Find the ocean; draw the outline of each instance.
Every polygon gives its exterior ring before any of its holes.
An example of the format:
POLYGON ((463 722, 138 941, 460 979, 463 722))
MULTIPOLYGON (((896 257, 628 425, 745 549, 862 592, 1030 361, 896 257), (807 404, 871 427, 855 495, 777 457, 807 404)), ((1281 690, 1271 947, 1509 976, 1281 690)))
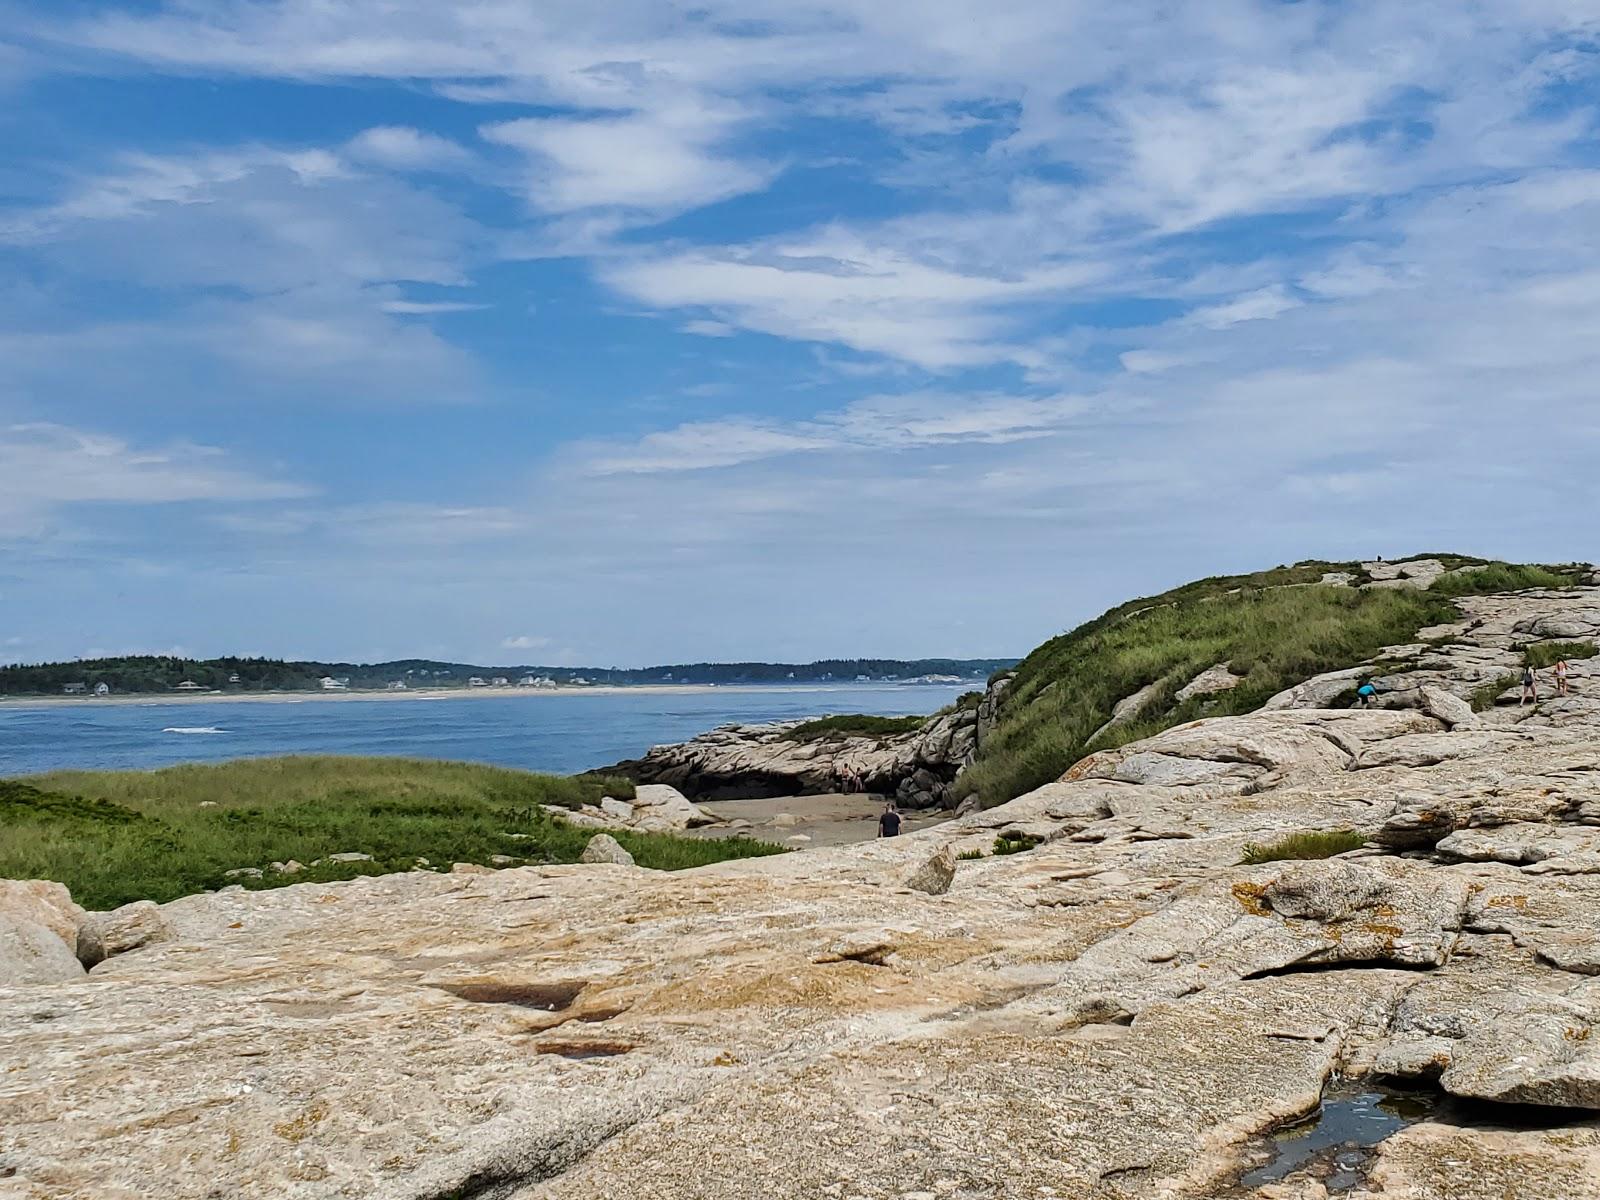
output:
POLYGON ((59 769, 126 769, 284 754, 362 754, 464 760, 564 774, 586 770, 641 755, 653 744, 683 741, 722 724, 762 722, 852 712, 892 715, 932 713, 975 685, 883 685, 732 687, 685 691, 523 693, 443 698, 160 702, 0 705, 0 778, 59 769))

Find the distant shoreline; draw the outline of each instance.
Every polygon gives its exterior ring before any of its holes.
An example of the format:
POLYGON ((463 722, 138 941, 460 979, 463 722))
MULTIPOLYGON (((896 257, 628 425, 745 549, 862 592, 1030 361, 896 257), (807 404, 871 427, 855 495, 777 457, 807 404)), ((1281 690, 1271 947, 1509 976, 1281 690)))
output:
POLYGON ((948 684, 872 683, 841 681, 832 683, 666 684, 563 686, 552 688, 497 687, 436 689, 317 691, 124 693, 101 697, 77 695, 0 696, 0 709, 256 702, 283 703, 371 700, 386 701, 553 697, 578 695, 746 693, 772 691, 828 691, 859 687, 903 687, 909 691, 956 686, 948 684))

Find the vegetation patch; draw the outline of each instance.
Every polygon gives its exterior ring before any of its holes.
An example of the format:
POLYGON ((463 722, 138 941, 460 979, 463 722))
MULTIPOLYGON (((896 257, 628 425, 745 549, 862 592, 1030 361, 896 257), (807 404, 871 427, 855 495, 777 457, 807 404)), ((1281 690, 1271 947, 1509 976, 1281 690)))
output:
POLYGON ((1278 841, 1265 844, 1247 843, 1243 849, 1243 863, 1251 866, 1274 861, 1323 859, 1361 848, 1368 840, 1367 836, 1349 829, 1325 831, 1316 831, 1292 834, 1278 841))
POLYGON ((1010 831, 999 834, 995 839, 993 851, 994 855, 1007 855, 1025 852, 1035 848, 1045 840, 1032 834, 1010 831))
POLYGON ((1130 602, 1044 644, 1023 660, 1003 697, 997 728, 980 744, 974 764, 963 773, 964 794, 976 793, 987 808, 1057 779, 1087 752, 1124 744, 1198 717, 1252 712, 1271 696, 1311 676, 1370 660, 1386 646, 1410 642, 1419 628, 1460 619, 1458 610, 1446 597, 1419 590, 1316 586, 1325 571, 1351 570, 1353 565, 1318 561, 1250 575, 1203 580, 1158 596, 1130 602), (1223 661, 1243 680, 1230 691, 1177 703, 1174 694, 1201 671, 1223 661), (1100 734, 1118 701, 1153 683, 1160 685, 1136 718, 1100 734))
POLYGON ((1451 597, 1542 588, 1566 588, 1575 585, 1575 576, 1552 567, 1528 564, 1513 564, 1502 562, 1491 562, 1480 566, 1439 577, 1429 589, 1433 594, 1451 597))
POLYGON ((1494 707, 1500 696, 1506 691, 1518 683, 1519 677, 1513 674, 1503 674, 1478 686, 1471 694, 1469 702, 1474 712, 1486 711, 1494 707))
POLYGON ((1548 642, 1532 643, 1524 647, 1524 664, 1537 670, 1547 668, 1562 660, 1570 661, 1593 658, 1600 653, 1600 646, 1588 641, 1577 641, 1571 642, 1554 641, 1548 642))
POLYGON ((888 737, 916 731, 929 719, 924 716, 905 716, 895 717, 860 714, 840 714, 808 721, 789 730, 784 736, 788 740, 801 742, 825 740, 841 740, 851 737, 888 737))
MULTIPOLYGON (((420 858, 443 870, 456 861, 489 865, 495 855, 524 863, 576 863, 593 834, 546 813, 544 804, 572 808, 605 795, 632 797, 631 783, 594 777, 564 778, 472 764, 381 758, 291 756, 143 772, 60 772, 25 780, 0 781, 0 877, 54 879, 65 883, 84 906, 104 910, 139 898, 162 902, 236 882, 253 889, 411 870, 420 858), (312 863, 344 851, 369 854, 372 861, 312 863), (269 864, 294 860, 307 866, 298 875, 274 872, 269 864), (262 878, 229 878, 228 870, 260 867, 262 878)), ((781 852, 778 846, 746 839, 714 840, 619 831, 612 833, 641 866, 670 870, 781 852)))

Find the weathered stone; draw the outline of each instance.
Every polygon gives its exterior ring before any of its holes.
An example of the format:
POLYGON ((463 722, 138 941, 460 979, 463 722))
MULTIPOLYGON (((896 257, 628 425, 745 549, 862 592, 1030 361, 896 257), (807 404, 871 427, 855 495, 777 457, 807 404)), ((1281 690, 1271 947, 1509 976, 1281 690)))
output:
POLYGON ((1176 692, 1174 698, 1177 703, 1182 703, 1196 696, 1209 696, 1233 689, 1242 681, 1243 677, 1235 675, 1226 664, 1217 664, 1203 671, 1176 692))
POLYGON ((50 929, 41 924, 7 912, 0 912, 0 989, 24 985, 55 983, 83 978, 84 969, 66 942, 50 929))
POLYGON ((77 928, 84 915, 84 909, 75 903, 65 885, 51 880, 0 880, 0 916, 19 918, 45 927, 58 936, 71 949, 76 950, 77 928))
POLYGON ((949 847, 944 846, 904 878, 904 887, 932 895, 941 895, 948 891, 956 872, 956 861, 949 847))
POLYGON ((632 821, 635 810, 632 804, 608 796, 601 799, 599 807, 606 814, 625 822, 632 821))
POLYGON ((159 906, 150 901, 136 901, 111 911, 86 914, 78 926, 77 957, 85 967, 91 968, 106 959, 136 950, 151 944, 171 940, 173 935, 170 923, 159 906))
POLYGON ((624 847, 608 834, 596 834, 587 844, 580 858, 582 863, 606 863, 627 866, 635 866, 635 860, 624 847))
POLYGON ((1479 724, 1478 718, 1467 701, 1437 685, 1423 685, 1419 690, 1422 710, 1454 729, 1472 729, 1479 724))
MULTIPOLYGON (((1595 1026, 1600 1012, 1600 875, 1585 874, 1600 819, 1600 708, 1545 701, 1537 715, 1493 711, 1471 732, 1418 711, 1283 709, 1191 725, 1085 761, 1061 783, 905 836, 672 873, 527 866, 468 875, 422 872, 192 896, 161 907, 175 934, 170 948, 119 957, 98 981, 0 988, 0 1167, 21 1195, 139 1198, 505 1195, 510 1200, 763 1200, 1083 1197, 1087 1200, 1210 1200, 1273 1191, 1240 1186, 1261 1134, 1311 1113, 1336 1072, 1432 1081, 1449 1094, 1552 1107, 1546 1128, 1448 1109, 1385 1140, 1358 1195, 1459 1200, 1547 1200, 1592 1196, 1600 1160, 1595 1026), (1354 856, 1242 866, 1243 848, 1340 828, 1377 839, 1354 856), (1174 765, 1160 784, 1117 779, 1122 764, 1143 753, 1174 765), (999 830, 1029 831, 1046 839, 1027 854, 989 854, 999 830), (937 900, 904 883, 939 858, 937 900)), ((1401 648, 1428 685, 1462 695, 1521 659, 1520 621, 1600 606, 1585 590, 1462 598, 1459 644, 1401 648)), ((1278 1183, 1275 1200, 1310 1200, 1326 1190, 1316 1169, 1278 1183)))

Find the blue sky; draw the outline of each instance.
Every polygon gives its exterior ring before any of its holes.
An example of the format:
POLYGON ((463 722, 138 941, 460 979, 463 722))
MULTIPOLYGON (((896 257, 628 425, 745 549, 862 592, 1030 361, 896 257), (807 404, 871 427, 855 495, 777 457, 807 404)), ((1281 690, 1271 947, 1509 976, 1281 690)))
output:
POLYGON ((1101 3, 1097 0, 569 3, 564 0, 153 0, 121 4, 0 2, 0 660, 146 651, 634 664, 708 658, 1015 653, 1123 598, 1198 576, 1295 560, 1445 548, 1524 559, 1595 559, 1600 420, 1600 0, 1101 3))

